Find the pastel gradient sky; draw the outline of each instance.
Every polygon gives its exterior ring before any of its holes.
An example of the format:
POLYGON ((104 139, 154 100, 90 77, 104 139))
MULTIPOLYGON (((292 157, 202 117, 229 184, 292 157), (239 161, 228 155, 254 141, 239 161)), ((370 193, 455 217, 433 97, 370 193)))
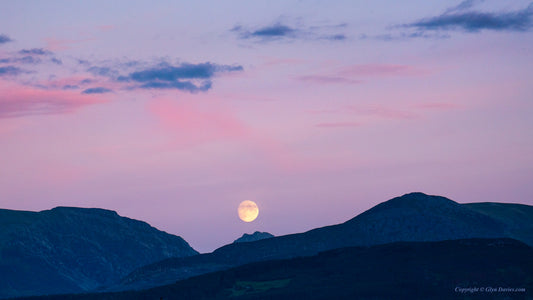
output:
POLYGON ((143 220, 158 228, 185 238, 196 249, 204 253, 230 242, 246 232, 267 231, 278 236, 343 222, 387 199, 414 191, 442 195, 462 203, 486 201, 533 203, 533 2, 525 1, 159 1, 5 1, 0 8, 0 204, 2 208, 39 211, 59 206, 98 207, 115 210, 121 215, 143 220), (236 208, 245 199, 253 200, 261 207, 258 219, 250 224, 239 221, 236 208))

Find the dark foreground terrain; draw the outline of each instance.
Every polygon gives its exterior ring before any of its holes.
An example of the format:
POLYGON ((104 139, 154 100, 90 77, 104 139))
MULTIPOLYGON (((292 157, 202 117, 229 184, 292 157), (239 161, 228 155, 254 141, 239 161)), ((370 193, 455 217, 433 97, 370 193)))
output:
POLYGON ((433 242, 400 242, 376 246, 342 248, 328 251, 309 257, 259 262, 183 280, 173 284, 141 291, 25 298, 23 299, 77 299, 81 300, 100 299, 266 299, 455 299, 533 299, 533 248, 517 240, 502 238, 504 239, 468 239, 433 242))

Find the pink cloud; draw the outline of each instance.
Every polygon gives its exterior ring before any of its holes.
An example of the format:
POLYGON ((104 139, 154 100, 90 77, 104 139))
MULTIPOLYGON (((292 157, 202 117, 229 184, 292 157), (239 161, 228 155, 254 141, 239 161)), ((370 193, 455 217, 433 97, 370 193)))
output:
POLYGON ((110 31, 116 28, 115 27, 114 25, 103 25, 96 27, 101 31, 105 32, 110 31))
POLYGON ((338 109, 310 109, 306 111, 311 114, 327 114, 338 113, 341 111, 338 109))
POLYGON ((417 109, 432 110, 447 110, 459 108, 461 107, 460 105, 452 103, 446 103, 441 102, 437 103, 422 103, 413 105, 412 107, 417 109))
POLYGON ((364 64, 360 65, 354 65, 343 68, 337 73, 340 75, 356 77, 375 77, 409 75, 418 75, 423 73, 421 71, 411 66, 406 65, 386 64, 364 64))
POLYGON ((354 65, 342 68, 330 73, 310 75, 295 77, 297 80, 311 82, 321 84, 358 84, 363 82, 361 78, 378 77, 401 76, 416 76, 425 74, 426 72, 420 69, 406 65, 382 64, 365 64, 361 65, 354 65))
POLYGON ((265 133, 252 128, 238 118, 229 110, 206 98, 196 99, 196 103, 189 101, 178 102, 172 99, 155 99, 148 103, 148 109, 157 119, 160 125, 172 136, 173 140, 164 146, 163 150, 168 149, 190 147, 208 143, 228 142, 247 147, 274 166, 286 171, 293 171, 308 167, 306 163, 291 151, 288 146, 265 133))
POLYGON ((347 113, 366 116, 375 116, 387 119, 402 119, 406 120, 415 119, 419 117, 416 113, 409 111, 386 107, 381 105, 377 106, 369 106, 365 107, 361 106, 348 106, 345 108, 347 113))
POLYGON ((347 127, 357 127, 361 126, 361 123, 357 122, 334 122, 330 123, 322 123, 316 124, 316 127, 330 128, 347 127))
POLYGON ((394 108, 390 108, 382 105, 365 106, 361 105, 357 106, 355 105, 351 105, 336 109, 318 109, 308 110, 308 113, 313 114, 345 114, 363 116, 375 116, 388 119, 414 119, 420 116, 416 113, 409 111, 394 108))
POLYGON ((66 50, 72 48, 72 45, 84 42, 89 41, 95 40, 95 38, 89 38, 76 40, 64 39, 58 39, 49 37, 44 39, 47 45, 46 48, 52 51, 59 51, 66 50))
POLYGON ((263 66, 267 66, 288 65, 297 65, 302 64, 306 62, 306 60, 297 58, 287 58, 267 57, 262 57, 264 60, 263 66))
POLYGON ((90 76, 71 76, 69 77, 59 78, 50 80, 46 80, 38 82, 37 83, 36 85, 45 87, 48 89, 61 89, 66 86, 78 86, 82 85, 83 86, 87 85, 86 83, 82 84, 83 80, 90 79, 92 84, 98 83, 98 81, 90 76))
POLYGON ((356 80, 344 77, 334 76, 309 75, 307 76, 302 76, 295 78, 301 81, 323 84, 337 83, 342 84, 357 84, 362 82, 360 80, 356 80))
MULTIPOLYGON (((403 120, 411 120, 418 119, 422 117, 420 110, 433 110, 444 111, 459 108, 459 105, 452 103, 421 103, 417 104, 408 105, 409 110, 387 107, 382 105, 366 106, 347 106, 337 109, 320 109, 308 110, 308 113, 316 115, 333 114, 355 115, 359 117, 364 117, 384 119, 403 120)), ((330 122, 316 124, 316 127, 327 127, 331 128, 338 127, 356 127, 361 126, 365 123, 357 122, 330 122)))
POLYGON ((32 88, 27 86, 13 85, 0 85, 0 114, 0 118, 16 117, 28 115, 67 113, 71 112, 83 106, 107 102, 101 95, 83 95, 78 92, 71 91, 49 90, 43 90, 32 88))
POLYGON ((180 140, 176 143, 194 144, 217 140, 232 139, 237 139, 245 137, 249 135, 249 131, 245 125, 225 111, 203 110, 191 103, 179 103, 169 100, 154 100, 149 103, 148 108, 158 119, 162 126, 178 135, 180 140))
POLYGON ((420 117, 419 115, 413 112, 409 111, 386 107, 381 105, 376 105, 374 106, 347 106, 337 109, 310 110, 309 113, 318 115, 323 114, 335 114, 356 116, 359 121, 333 122, 324 122, 316 124, 315 127, 328 128, 357 127, 363 126, 367 121, 375 119, 409 120, 416 119, 420 117))
POLYGON ((68 166, 59 164, 55 164, 52 168, 45 168, 42 171, 42 180, 52 186, 58 188, 63 188, 72 184, 80 180, 85 174, 85 170, 79 167, 68 166))
POLYGON ((4 119, 0 124, 0 135, 3 136, 7 136, 12 134, 15 133, 22 128, 27 124, 27 120, 26 120, 19 118, 11 118, 9 119, 4 119))

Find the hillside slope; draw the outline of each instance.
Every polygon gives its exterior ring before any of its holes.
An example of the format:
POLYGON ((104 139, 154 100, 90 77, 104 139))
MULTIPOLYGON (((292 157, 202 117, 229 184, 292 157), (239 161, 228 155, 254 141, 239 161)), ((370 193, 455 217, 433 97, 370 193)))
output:
POLYGON ((103 285, 110 285, 136 268, 169 257, 182 257, 198 254, 181 238, 158 230, 143 222, 119 216, 116 212, 107 210, 66 207, 58 207, 53 209, 39 212, 19 211, 0 209, 0 279, 0 297, 5 297, 89 291, 103 285))
POLYGON ((505 224, 505 236, 506 236, 520 240, 533 247, 533 206, 530 206, 521 204, 499 203, 483 202, 485 203, 476 203, 462 204, 465 206, 477 212, 484 214, 505 224))

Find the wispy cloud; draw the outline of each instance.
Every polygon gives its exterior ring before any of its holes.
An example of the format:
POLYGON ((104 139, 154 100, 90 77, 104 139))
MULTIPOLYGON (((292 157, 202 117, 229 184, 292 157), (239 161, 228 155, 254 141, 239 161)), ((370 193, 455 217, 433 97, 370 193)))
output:
POLYGON ((93 75, 102 76, 107 76, 111 77, 119 75, 117 71, 112 69, 109 67, 103 67, 93 66, 87 69, 87 71, 93 75))
POLYGON ((411 107, 407 109, 405 108, 395 108, 382 105, 349 105, 341 108, 333 109, 310 110, 309 113, 317 115, 338 115, 338 118, 345 118, 349 117, 350 121, 344 121, 324 122, 314 125, 317 127, 333 128, 342 127, 356 127, 363 126, 367 122, 374 119, 391 120, 411 120, 419 118, 419 114, 414 111, 411 107), (352 120, 356 118, 356 122, 352 120))
POLYGON ((43 48, 34 48, 32 49, 23 49, 19 51, 20 54, 27 55, 48 55, 53 53, 43 48))
POLYGON ((366 77, 373 76, 377 76, 382 77, 384 76, 413 75, 421 73, 413 67, 408 65, 392 64, 359 64, 345 67, 339 71, 339 75, 350 76, 366 77))
POLYGON ((191 92, 208 91, 212 86, 211 79, 221 73, 234 72, 243 70, 242 66, 219 65, 208 62, 197 64, 183 63, 177 66, 166 64, 161 64, 157 66, 144 69, 129 73, 127 76, 121 76, 116 79, 121 82, 132 82, 135 84, 134 88, 150 89, 177 89, 191 92))
POLYGON ((20 68, 12 66, 6 66, 4 67, 0 67, 0 76, 15 76, 20 74, 24 72, 20 69, 20 68))
POLYGON ((321 123, 314 125, 317 127, 328 128, 332 128, 353 127, 357 127, 361 126, 361 123, 357 122, 331 122, 329 123, 321 123))
POLYGON ((82 90, 82 94, 100 94, 112 92, 112 90, 107 88, 101 87, 97 87, 93 88, 89 88, 83 91, 82 90))
POLYGON ((378 34, 361 34, 358 39, 363 40, 400 41, 415 39, 447 39, 451 37, 450 32, 459 31, 474 33, 486 30, 523 32, 530 31, 533 27, 533 3, 524 9, 513 11, 485 12, 474 8, 485 0, 465 0, 454 6, 445 9, 443 13, 439 15, 420 19, 409 23, 392 25, 388 27, 389 32, 378 34))
POLYGON ((65 85, 61 88, 64 90, 80 89, 79 88, 79 86, 77 85, 72 85, 68 84, 66 85, 65 85))
POLYGON ((12 39, 8 37, 8 36, 4 34, 0 34, 0 44, 2 44, 7 43, 12 41, 12 39))
POLYGON ((207 91, 212 88, 215 78, 225 73, 242 71, 243 67, 239 65, 226 65, 209 62, 195 64, 191 63, 171 63, 166 59, 160 59, 153 61, 109 60, 96 62, 69 57, 63 57, 65 61, 55 56, 53 52, 43 48, 30 48, 6 53, 8 57, 0 58, 0 88, 7 85, 17 88, 4 88, 0 92, 0 118, 41 114, 49 114, 69 112, 86 104, 100 103, 103 101, 92 101, 99 97, 113 97, 117 95, 106 95, 118 90, 152 89, 169 90, 179 90, 192 93, 207 91), (79 95, 74 98, 73 94, 79 95))
POLYGON ((88 81, 81 76, 57 77, 52 76, 48 78, 36 81, 33 81, 30 85, 25 79, 21 84, 29 85, 33 88, 37 88, 47 90, 67 90, 86 89, 92 87, 88 84, 94 83, 92 79, 88 81))
POLYGON ((357 80, 345 77, 338 76, 316 75, 308 75, 306 76, 300 76, 296 78, 297 80, 307 82, 322 84, 357 84, 362 82, 361 80, 357 80))
POLYGON ((55 57, 53 57, 52 59, 51 57, 51 62, 53 62, 53 63, 58 65, 62 65, 63 61, 62 63, 62 60, 55 57))
POLYGON ((175 89, 187 91, 193 93, 201 91, 204 92, 208 90, 212 87, 212 82, 208 80, 205 81, 200 84, 196 84, 189 81, 184 81, 176 80, 171 82, 153 81, 141 84, 139 87, 145 89, 175 89))
POLYGON ((339 25, 331 26, 326 25, 322 26, 313 26, 307 27, 301 24, 290 25, 285 22, 278 21, 270 25, 262 26, 253 26, 247 27, 242 25, 238 25, 232 28, 230 31, 237 34, 240 39, 252 40, 260 42, 266 42, 280 40, 294 40, 298 39, 303 40, 320 40, 341 41, 347 39, 347 36, 343 33, 338 31, 339 29, 345 27, 345 23, 339 25))
POLYGON ((258 29, 249 33, 250 36, 261 37, 281 37, 294 35, 297 30, 288 26, 280 24, 276 24, 274 25, 261 28, 258 29))
MULTIPOLYGON (((212 88, 214 78, 222 74, 243 71, 243 67, 239 65, 223 65, 210 62, 198 63, 183 63, 173 64, 164 59, 153 61, 111 60, 98 62, 76 59, 69 59, 63 68, 67 68, 74 63, 74 70, 81 66, 86 72, 91 74, 93 78, 88 78, 84 81, 77 83, 69 83, 53 87, 58 88, 68 85, 68 88, 97 81, 104 86, 112 85, 114 89, 171 89, 180 90, 192 93, 207 91, 212 88)), ((18 75, 23 73, 18 64, 37 64, 46 62, 40 57, 53 54, 53 52, 40 48, 24 49, 16 52, 10 57, 0 59, 0 64, 12 64, 8 66, 1 66, 0 75, 18 75)), ((45 61, 54 65, 57 69, 64 65, 62 59, 52 57, 45 61)), ((84 93, 100 93, 107 92, 97 87, 84 90, 84 93)), ((46 84, 42 81, 38 84, 32 84, 46 89, 46 84)), ((29 82, 33 80, 25 80, 29 82)))
POLYGON ((239 71, 243 70, 242 66, 215 65, 217 64, 207 63, 193 64, 185 63, 178 66, 166 65, 159 67, 153 68, 131 73, 128 77, 135 81, 142 82, 155 80, 170 81, 174 81, 178 79, 208 79, 214 76, 216 72, 224 72, 239 71))
POLYGON ((22 57, 12 57, 0 59, 0 63, 12 63, 33 64, 37 64, 41 62, 41 59, 37 57, 29 56, 24 56, 22 57))
POLYGON ((54 51, 60 51, 70 49, 73 45, 90 41, 94 40, 94 38, 88 38, 76 40, 67 40, 69 39, 60 40, 53 38, 45 38, 45 41, 47 45, 46 48, 51 50, 54 51))
POLYGON ((347 39, 347 36, 344 34, 335 34, 333 35, 326 35, 322 37, 324 39, 336 41, 341 41, 347 39))
POLYGON ((410 120, 418 118, 418 114, 408 110, 402 109, 392 108, 380 105, 374 106, 349 106, 345 107, 345 112, 351 114, 362 116, 373 116, 385 119, 391 119, 410 120))
POLYGON ((232 28, 230 31, 238 34, 239 38, 244 39, 250 39, 255 38, 259 40, 275 40, 283 38, 295 38, 299 34, 298 30, 289 26, 279 23, 258 28, 254 29, 248 29, 241 25, 238 25, 232 28))
POLYGON ((402 41, 409 40, 417 38, 426 39, 435 39, 433 40, 447 39, 451 37, 448 33, 434 32, 428 32, 419 30, 414 32, 400 32, 388 33, 373 35, 361 34, 359 37, 360 40, 367 40, 392 41, 402 41))
POLYGON ((483 2, 485 0, 466 0, 464 1, 463 1, 457 5, 449 8, 444 12, 447 13, 452 13, 464 11, 469 9, 473 7, 475 4, 483 2))
POLYGON ((416 109, 429 110, 448 110, 461 108, 461 106, 457 104, 453 103, 449 103, 438 102, 434 103, 422 103, 413 105, 412 107, 416 109))
MULTIPOLYGON (((0 59, 0 63, 23 64, 38 64, 42 62, 41 57, 47 55, 52 55, 53 53, 45 49, 41 48, 35 48, 31 49, 23 49, 18 51, 14 53, 10 53, 8 57, 2 58, 0 59)), ((51 62, 58 63, 53 61, 51 62)))
POLYGON ((13 85, 7 86, 0 86, 0 114, 0 118, 8 118, 32 115, 52 114, 65 113, 71 112, 83 106, 106 102, 100 97, 96 97, 89 95, 82 95, 73 91, 64 91, 35 89, 27 86, 13 85))
POLYGON ((316 109, 308 110, 308 113, 315 115, 336 115, 336 119, 341 118, 348 118, 352 121, 340 121, 319 123, 314 126, 319 127, 329 128, 348 127, 355 127, 364 126, 368 121, 377 120, 385 120, 408 121, 414 120, 422 118, 425 112, 434 111, 447 111, 461 108, 461 106, 454 103, 440 102, 429 102, 425 103, 417 103, 400 107, 393 107, 382 105, 350 105, 338 108, 316 109), (351 120, 356 119, 356 121, 351 120))
POLYGON ((470 9, 476 1, 465 1, 457 6, 447 10, 442 14, 438 16, 427 18, 411 23, 402 26, 414 28, 421 30, 460 30, 468 32, 478 32, 482 30, 507 31, 529 31, 533 26, 533 3, 526 8, 521 10, 510 12, 494 12, 464 11, 470 9))
POLYGON ((407 65, 383 64, 362 64, 360 65, 353 65, 342 68, 334 72, 319 75, 315 74, 296 77, 296 80, 321 84, 359 84, 363 82, 363 80, 372 77, 374 78, 379 77, 404 76, 414 76, 424 74, 423 71, 407 65))

